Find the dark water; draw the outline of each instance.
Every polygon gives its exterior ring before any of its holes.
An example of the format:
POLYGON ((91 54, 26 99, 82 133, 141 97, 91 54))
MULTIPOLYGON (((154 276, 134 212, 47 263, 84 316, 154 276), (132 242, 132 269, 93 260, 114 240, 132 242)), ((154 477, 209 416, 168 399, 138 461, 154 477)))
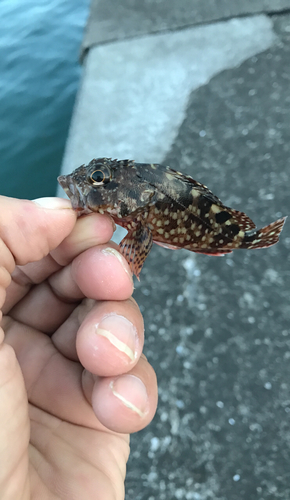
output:
POLYGON ((78 61, 80 46, 89 8, 89 0, 0 0, 0 7, 0 151, 0 194, 23 198, 31 198, 54 195, 56 187, 56 177, 59 171, 76 93, 79 83, 81 68, 78 61))

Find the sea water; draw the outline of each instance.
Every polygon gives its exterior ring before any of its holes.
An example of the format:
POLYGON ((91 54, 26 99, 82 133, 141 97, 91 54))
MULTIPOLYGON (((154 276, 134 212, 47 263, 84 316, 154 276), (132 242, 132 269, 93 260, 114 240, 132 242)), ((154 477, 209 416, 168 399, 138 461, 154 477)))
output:
POLYGON ((79 63, 80 46, 89 10, 89 0, 1 0, 0 5, 0 156, 0 194, 22 198, 31 198, 54 195, 56 190, 56 178, 59 172, 75 98, 81 73, 81 67, 79 63))

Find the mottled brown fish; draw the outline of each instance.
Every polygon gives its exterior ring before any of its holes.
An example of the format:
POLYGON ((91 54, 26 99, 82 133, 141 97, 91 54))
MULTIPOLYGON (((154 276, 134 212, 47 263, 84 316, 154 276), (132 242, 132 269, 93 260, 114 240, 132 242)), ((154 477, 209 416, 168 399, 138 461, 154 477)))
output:
POLYGON ((255 229, 255 224, 246 214, 227 207, 204 185, 181 173, 159 164, 143 164, 128 160, 117 161, 106 158, 99 158, 91 161, 87 166, 83 165, 70 174, 58 177, 59 182, 71 200, 73 208, 81 214, 92 212, 109 213, 116 223, 129 231, 120 244, 120 250, 128 262, 132 271, 138 278, 144 262, 150 251, 153 242, 170 249, 184 248, 194 252, 218 256, 230 253, 237 248, 254 249, 268 247, 278 242, 286 217, 280 219, 259 230, 255 229))

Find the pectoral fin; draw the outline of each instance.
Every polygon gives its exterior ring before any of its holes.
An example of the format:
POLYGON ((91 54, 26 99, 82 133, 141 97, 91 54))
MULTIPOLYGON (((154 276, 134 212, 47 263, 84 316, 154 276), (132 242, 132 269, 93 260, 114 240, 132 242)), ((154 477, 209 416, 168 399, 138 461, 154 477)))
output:
POLYGON ((127 261, 129 265, 131 270, 136 276, 139 281, 139 276, 144 263, 152 247, 153 242, 151 230, 146 226, 141 225, 131 231, 124 237, 120 243, 120 251, 127 261))

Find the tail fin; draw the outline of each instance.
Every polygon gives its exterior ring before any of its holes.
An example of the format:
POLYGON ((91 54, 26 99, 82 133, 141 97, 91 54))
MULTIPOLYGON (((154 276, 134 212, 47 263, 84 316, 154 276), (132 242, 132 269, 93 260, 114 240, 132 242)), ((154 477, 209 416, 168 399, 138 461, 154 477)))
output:
POLYGON ((279 236, 282 230, 287 217, 284 217, 266 226, 259 230, 257 230, 246 232, 243 240, 239 248, 256 249, 268 247, 273 245, 279 241, 279 236))

